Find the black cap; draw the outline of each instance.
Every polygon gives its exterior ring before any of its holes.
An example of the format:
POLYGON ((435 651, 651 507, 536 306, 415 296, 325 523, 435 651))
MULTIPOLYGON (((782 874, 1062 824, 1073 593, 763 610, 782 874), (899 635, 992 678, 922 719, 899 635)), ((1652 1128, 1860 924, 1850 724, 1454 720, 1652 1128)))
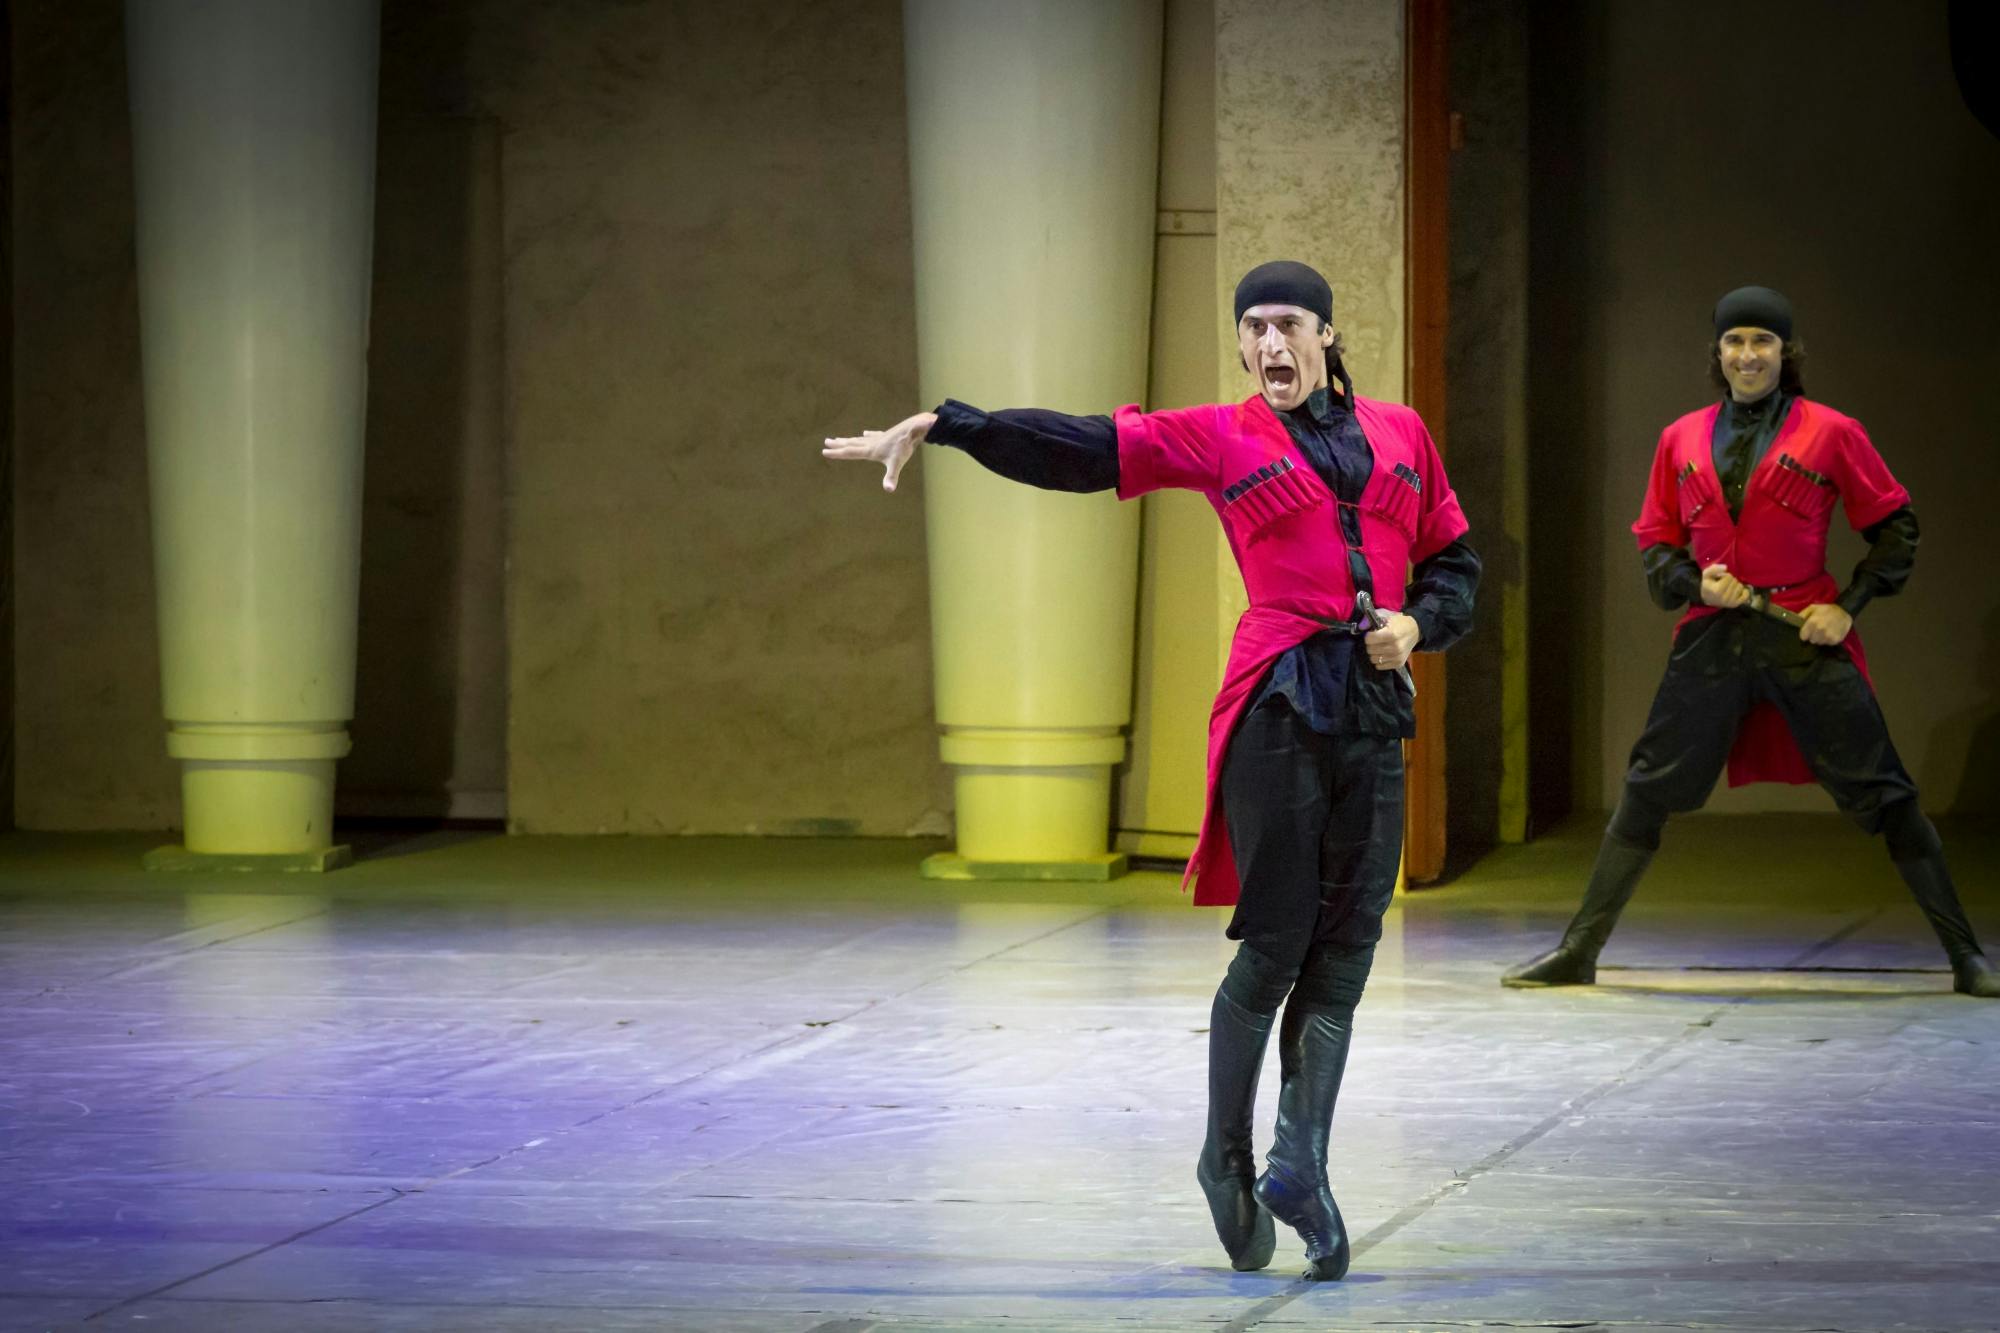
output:
POLYGON ((1719 338, 1730 329, 1742 327, 1765 329, 1777 335, 1781 340, 1790 341, 1793 329, 1793 311, 1790 302, 1777 291, 1762 286, 1745 286, 1729 292, 1718 301, 1713 312, 1715 337, 1719 338))
POLYGON ((1246 309, 1265 304, 1284 304, 1300 307, 1313 313, 1326 323, 1332 323, 1332 296, 1329 284, 1317 271, 1305 264, 1295 261, 1281 260, 1260 264, 1245 275, 1236 287, 1234 302, 1234 319, 1239 324, 1246 309))

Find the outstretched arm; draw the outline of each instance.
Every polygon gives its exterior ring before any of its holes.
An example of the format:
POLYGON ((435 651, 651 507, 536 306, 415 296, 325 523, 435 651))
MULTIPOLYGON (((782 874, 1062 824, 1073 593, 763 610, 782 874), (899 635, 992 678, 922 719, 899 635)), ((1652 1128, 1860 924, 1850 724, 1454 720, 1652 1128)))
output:
POLYGON ((926 441, 961 448, 985 467, 1001 476, 1045 489, 1083 493, 1116 488, 1119 481, 1118 438, 1111 417, 1075 416, 1038 409, 1013 409, 989 413, 949 399, 934 412, 918 414, 885 431, 825 441, 822 453, 827 458, 878 461, 886 467, 884 488, 894 491, 897 478, 918 444, 926 441))

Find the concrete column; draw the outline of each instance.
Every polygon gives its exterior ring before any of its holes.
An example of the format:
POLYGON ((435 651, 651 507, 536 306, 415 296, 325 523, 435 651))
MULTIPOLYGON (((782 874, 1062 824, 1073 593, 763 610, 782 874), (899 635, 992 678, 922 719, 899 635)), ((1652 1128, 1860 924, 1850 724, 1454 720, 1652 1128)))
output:
MULTIPOLYGON (((1099 414, 1145 397, 1153 251, 1162 30, 1161 0, 904 0, 921 396, 931 404, 949 395, 985 407, 1034 406, 1099 414)), ((940 749, 955 771, 957 854, 932 859, 925 872, 950 877, 1106 878, 1123 867, 1109 851, 1111 768, 1123 758, 1130 710, 1138 512, 1108 496, 1045 493, 991 476, 957 451, 929 449, 923 457, 940 749)))
POLYGON ((134 137, 140 306, 152 519, 168 753, 183 763, 184 848, 162 849, 147 864, 184 867, 257 856, 300 868, 326 868, 344 858, 330 840, 335 761, 348 751, 353 695, 374 182, 379 13, 376 0, 127 0, 126 17, 134 137))

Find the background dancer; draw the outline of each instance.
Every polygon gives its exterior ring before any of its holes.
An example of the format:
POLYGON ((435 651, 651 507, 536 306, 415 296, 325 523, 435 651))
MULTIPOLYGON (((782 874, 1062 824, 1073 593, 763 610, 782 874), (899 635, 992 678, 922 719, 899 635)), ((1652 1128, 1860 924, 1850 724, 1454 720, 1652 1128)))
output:
POLYGON ((1727 763, 1732 786, 1756 781, 1821 782, 1843 812, 1869 834, 1882 833, 1893 863, 1946 950, 1958 993, 2000 997, 2000 976, 1983 957, 1949 876, 1937 832, 1919 808, 1916 786, 1897 755, 1870 683, 1854 618, 1873 597, 1898 593, 1912 571, 1919 533, 1908 493, 1891 474, 1858 422, 1803 396, 1802 349, 1793 339, 1793 310, 1782 294, 1746 286, 1725 295, 1715 306, 1711 374, 1725 399, 1680 418, 1662 432, 1636 534, 1652 597, 1666 610, 1690 606, 1677 627, 1674 645, 1579 909, 1558 947, 1503 974, 1503 984, 1519 987, 1592 984, 1598 956, 1656 849, 1668 814, 1700 808, 1727 763), (1872 545, 1843 591, 1825 569, 1827 534, 1836 501, 1872 545))
POLYGON ((1237 286, 1234 303, 1241 360, 1260 390, 1242 403, 1145 413, 1128 405, 1107 418, 1025 409, 985 412, 952 400, 883 431, 825 441, 825 457, 882 462, 889 491, 921 441, 960 447, 997 474, 1044 488, 1083 492, 1113 489, 1126 500, 1166 486, 1202 491, 1217 511, 1249 592, 1210 724, 1207 813, 1187 874, 1197 905, 1236 905, 1227 936, 1242 942, 1212 1003, 1208 1131, 1196 1170, 1223 1245, 1238 1270, 1265 1267, 1275 1246, 1269 1212, 1296 1229, 1306 1245, 1309 1278, 1338 1280, 1348 1269, 1348 1238, 1327 1181, 1327 1140, 1353 1024, 1399 868, 1403 804, 1402 738, 1415 734, 1406 664, 1412 650, 1441 651, 1469 630, 1480 562, 1463 537, 1468 528, 1427 429, 1408 407, 1355 397, 1332 322, 1331 290, 1322 275, 1300 262, 1276 261, 1252 269, 1237 286), (1281 1083, 1276 1127, 1262 1176, 1256 1174, 1250 1130, 1259 1070, 1280 1005, 1281 1083))

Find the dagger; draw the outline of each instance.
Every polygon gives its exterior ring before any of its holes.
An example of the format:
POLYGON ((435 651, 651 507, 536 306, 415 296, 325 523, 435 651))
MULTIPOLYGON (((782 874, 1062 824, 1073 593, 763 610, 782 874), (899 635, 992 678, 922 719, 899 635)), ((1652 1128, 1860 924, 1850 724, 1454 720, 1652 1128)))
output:
POLYGON ((1803 627, 1806 622, 1804 616, 1772 601, 1769 595, 1762 592, 1752 591, 1746 604, 1751 609, 1760 614, 1796 628, 1803 627))

